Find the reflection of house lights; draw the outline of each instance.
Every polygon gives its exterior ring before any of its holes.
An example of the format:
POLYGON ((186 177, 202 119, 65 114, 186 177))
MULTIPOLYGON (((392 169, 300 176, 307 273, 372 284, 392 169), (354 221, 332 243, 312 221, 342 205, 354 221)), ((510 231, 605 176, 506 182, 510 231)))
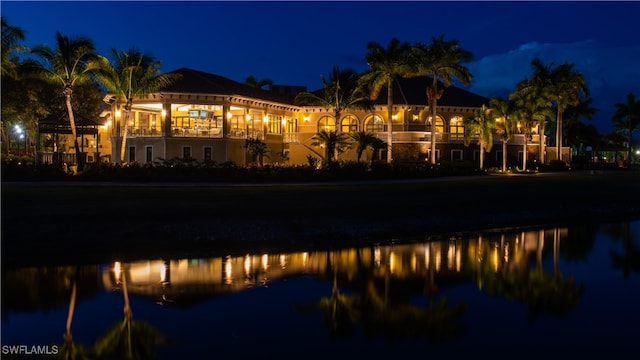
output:
POLYGON ((121 272, 121 263, 117 261, 114 264, 114 276, 117 284, 118 283, 120 282, 121 272))
POLYGON ((262 257, 262 267, 265 272, 268 268, 268 256, 269 255, 265 254, 262 257))
POLYGON ((245 276, 247 276, 247 278, 250 274, 251 266, 251 259, 250 255, 247 254, 245 257, 244 264, 244 268, 245 276))
POLYGON ((389 266, 390 272, 393 274, 395 272, 396 262, 396 257, 394 252, 393 251, 390 253, 389 260, 389 266))
POLYGON ((225 260, 224 269, 224 274, 225 284, 231 284, 232 282, 232 270, 231 257, 228 256, 225 260))

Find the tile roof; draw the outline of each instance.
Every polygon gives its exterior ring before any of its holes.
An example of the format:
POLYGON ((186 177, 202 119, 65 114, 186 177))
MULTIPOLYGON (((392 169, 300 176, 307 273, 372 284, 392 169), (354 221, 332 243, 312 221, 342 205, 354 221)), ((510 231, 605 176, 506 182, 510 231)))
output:
MULTIPOLYGON (((169 86, 165 87, 160 91, 182 93, 193 93, 241 96, 293 105, 294 94, 284 95, 276 92, 260 89, 217 75, 187 68, 182 68, 171 72, 182 74, 182 79, 169 86)), ((412 78, 398 78, 394 83, 394 104, 401 105, 428 106, 426 93, 427 86, 431 84, 432 78, 423 76, 412 78)), ((452 106, 479 107, 488 103, 489 99, 455 86, 450 86, 444 90, 442 97, 438 102, 438 106, 452 106)), ((387 90, 383 88, 374 103, 380 105, 387 105, 387 90)), ((313 92, 322 95, 322 88, 313 92)), ((440 82, 439 89, 444 88, 440 82)))
MULTIPOLYGON (((423 77, 405 78, 399 78, 394 81, 393 102, 398 105, 428 106, 428 101, 426 93, 427 86, 431 85, 433 77, 421 76, 423 77)), ((443 95, 436 105, 441 106, 451 106, 480 107, 484 104, 488 105, 490 99, 455 86, 445 88, 440 81, 437 88, 444 89, 443 95)), ((387 91, 384 87, 374 102, 376 105, 387 105, 387 91)))
POLYGON ((166 87, 159 90, 164 92, 191 93, 229 95, 241 96, 270 101, 278 102, 288 104, 292 104, 292 98, 281 95, 277 93, 257 88, 217 75, 187 68, 181 68, 169 73, 178 73, 182 75, 181 79, 166 87))

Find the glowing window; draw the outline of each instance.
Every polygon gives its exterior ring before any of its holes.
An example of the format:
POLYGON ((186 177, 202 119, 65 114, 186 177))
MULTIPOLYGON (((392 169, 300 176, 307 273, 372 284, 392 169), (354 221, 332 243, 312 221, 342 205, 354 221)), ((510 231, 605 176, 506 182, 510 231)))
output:
POLYGON ((343 118, 341 122, 341 132, 348 133, 357 132, 358 130, 358 123, 356 117, 349 115, 343 118))
POLYGON ((336 123, 334 118, 330 116, 324 116, 319 119, 318 124, 318 132, 324 130, 328 132, 332 131, 336 131, 336 123))
POLYGON ((367 132, 383 132, 384 130, 384 123, 382 117, 376 114, 372 114, 374 115, 370 115, 365 119, 364 124, 366 133, 367 132))

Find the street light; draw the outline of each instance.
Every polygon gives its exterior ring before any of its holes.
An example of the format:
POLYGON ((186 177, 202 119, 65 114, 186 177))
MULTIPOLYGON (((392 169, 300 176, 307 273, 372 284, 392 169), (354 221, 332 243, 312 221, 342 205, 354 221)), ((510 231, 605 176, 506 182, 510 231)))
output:
POLYGON ((22 128, 19 124, 15 124, 14 127, 14 132, 16 133, 17 145, 17 155, 20 156, 20 143, 24 137, 23 129, 22 128))

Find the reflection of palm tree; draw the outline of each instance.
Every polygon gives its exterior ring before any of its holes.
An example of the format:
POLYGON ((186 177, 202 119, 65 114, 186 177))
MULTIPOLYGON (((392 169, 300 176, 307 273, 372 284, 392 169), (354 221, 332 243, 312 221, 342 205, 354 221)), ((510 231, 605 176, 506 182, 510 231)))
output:
MULTIPOLYGON (((511 268, 500 264, 498 271, 488 266, 481 266, 474 270, 486 273, 482 275, 485 280, 487 291, 491 294, 504 296, 510 299, 524 302, 528 307, 528 320, 535 320, 540 313, 547 313, 558 316, 563 315, 577 306, 583 291, 583 284, 576 285, 573 276, 565 278, 561 275, 558 262, 560 243, 559 232, 554 232, 554 271, 551 275, 543 270, 542 263, 542 247, 544 239, 544 232, 540 231, 539 242, 536 251, 536 264, 534 270, 528 267, 520 268, 511 268)), ((487 256, 491 250, 491 244, 486 244, 481 251, 487 256)))
POLYGON ((62 358, 66 360, 79 359, 84 359, 86 354, 85 348, 74 343, 71 329, 72 321, 75 310, 77 295, 77 287, 78 267, 75 267, 74 274, 67 280, 71 282, 71 293, 69 303, 68 315, 67 316, 65 332, 63 336, 64 343, 61 350, 62 358))
POLYGON ((635 244, 635 240, 639 238, 631 230, 631 222, 626 222, 617 226, 609 226, 608 231, 613 240, 622 240, 624 252, 622 254, 614 250, 610 250, 610 255, 612 259, 612 264, 614 268, 623 270, 623 275, 625 279, 629 278, 631 272, 640 272, 640 248, 635 244))
MULTIPOLYGON (((390 280, 389 271, 385 277, 384 293, 380 293, 377 288, 372 273, 373 269, 364 265, 360 262, 356 267, 341 268, 340 272, 335 267, 332 272, 333 284, 331 296, 322 298, 315 304, 303 310, 309 311, 320 310, 324 311, 324 319, 329 328, 332 335, 345 336, 351 335, 356 325, 360 323, 365 334, 372 336, 382 335, 390 339, 412 339, 425 336, 430 339, 438 341, 450 339, 461 333, 464 329, 457 321, 467 307, 463 304, 453 307, 449 307, 445 299, 436 304, 431 301, 427 308, 423 308, 406 303, 394 303, 392 293, 388 291, 390 280), (346 295, 338 290, 337 280, 341 273, 348 280, 352 288, 363 289, 361 294, 346 295)), ((337 265, 333 262, 327 265, 327 269, 337 265)))
POLYGON ((98 357, 102 359, 155 359, 154 346, 168 343, 166 337, 155 328, 148 323, 143 321, 134 321, 129 299, 127 286, 126 273, 123 271, 121 280, 124 303, 124 317, 123 321, 116 324, 105 333, 95 344, 95 351, 98 357))

